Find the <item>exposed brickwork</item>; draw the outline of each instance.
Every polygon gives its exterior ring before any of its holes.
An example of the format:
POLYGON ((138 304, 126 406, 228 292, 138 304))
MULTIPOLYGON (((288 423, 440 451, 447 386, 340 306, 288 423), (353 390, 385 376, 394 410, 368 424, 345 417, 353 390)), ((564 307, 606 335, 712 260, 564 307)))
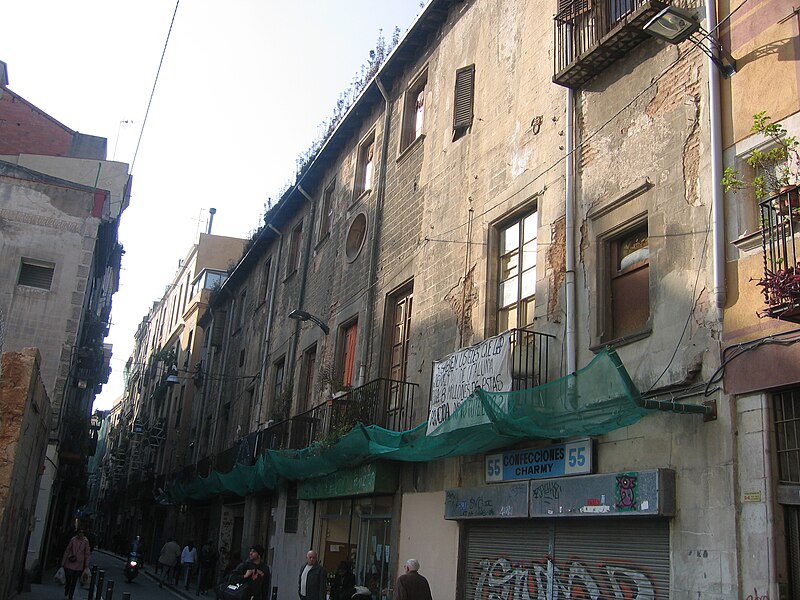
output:
POLYGON ((6 88, 0 96, 0 154, 40 154, 52 156, 68 156, 74 132, 59 123, 6 88))

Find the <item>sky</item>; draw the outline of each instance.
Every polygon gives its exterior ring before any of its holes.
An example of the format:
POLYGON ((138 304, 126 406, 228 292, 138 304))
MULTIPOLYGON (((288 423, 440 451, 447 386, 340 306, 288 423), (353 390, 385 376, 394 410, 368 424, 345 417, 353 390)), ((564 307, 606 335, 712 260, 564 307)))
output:
POLYGON ((209 207, 217 208, 212 233, 245 238, 260 224, 268 199, 277 200, 283 187, 294 179, 295 160, 320 134, 320 124, 331 115, 337 99, 365 64, 381 30, 388 43, 396 26, 403 35, 422 9, 420 0, 297 0, 288 3, 271 0, 184 0, 177 3, 172 0, 72 0, 28 0, 4 5, 0 57, 7 64, 10 89, 74 131, 108 138, 108 159, 129 163, 133 177, 131 204, 122 216, 119 236, 124 248, 120 287, 113 300, 112 323, 106 342, 113 344, 112 375, 94 404, 97 409, 108 409, 123 392, 123 367, 132 350, 134 331, 154 301, 161 297, 200 231, 206 230, 209 207), (163 61, 146 121, 145 116, 163 52, 163 61), (164 46, 175 14, 165 53, 164 46))

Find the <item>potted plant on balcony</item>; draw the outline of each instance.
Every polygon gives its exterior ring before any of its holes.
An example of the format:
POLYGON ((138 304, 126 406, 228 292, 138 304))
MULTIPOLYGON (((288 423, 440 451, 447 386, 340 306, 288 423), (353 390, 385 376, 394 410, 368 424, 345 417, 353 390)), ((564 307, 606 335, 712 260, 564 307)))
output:
POLYGON ((798 194, 798 182, 800 182, 800 143, 795 136, 790 136, 785 128, 780 124, 771 122, 771 117, 763 111, 754 115, 751 132, 760 134, 766 138, 770 146, 768 150, 754 149, 745 161, 754 169, 755 175, 751 181, 747 181, 739 170, 729 167, 725 169, 721 183, 726 191, 737 190, 752 186, 758 201, 775 196, 776 200, 773 208, 796 217, 800 206, 798 194))

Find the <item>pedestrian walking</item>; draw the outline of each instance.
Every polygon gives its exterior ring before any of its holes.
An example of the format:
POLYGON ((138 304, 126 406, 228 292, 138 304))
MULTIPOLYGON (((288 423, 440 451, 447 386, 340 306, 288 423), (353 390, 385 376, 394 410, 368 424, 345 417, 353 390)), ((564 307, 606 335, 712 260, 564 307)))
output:
POLYGON ((184 587, 187 592, 193 577, 197 561, 197 550, 193 542, 191 539, 183 549, 181 555, 182 576, 184 577, 184 587))
POLYGON ((404 565, 404 574, 398 577, 394 592, 393 600, 432 600, 432 597, 429 584, 426 578, 419 573, 420 563, 415 559, 411 558, 406 561, 404 565))
POLYGON ((66 582, 65 583, 65 597, 72 600, 73 598, 76 585, 82 573, 89 565, 91 554, 90 545, 88 539, 86 538, 84 529, 79 528, 74 536, 70 539, 63 554, 61 564, 65 571, 66 582))
POLYGON ((163 587, 163 580, 177 584, 178 578, 177 569, 178 571, 178 564, 181 554, 181 548, 174 538, 169 538, 167 542, 163 545, 158 559, 158 563, 161 567, 162 572, 159 581, 159 587, 163 587))

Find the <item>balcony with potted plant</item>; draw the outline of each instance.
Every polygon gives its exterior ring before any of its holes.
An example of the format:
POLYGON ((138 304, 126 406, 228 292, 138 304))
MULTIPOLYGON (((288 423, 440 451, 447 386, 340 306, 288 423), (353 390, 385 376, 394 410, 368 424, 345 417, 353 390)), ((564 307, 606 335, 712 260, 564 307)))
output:
POLYGON ((754 115, 753 133, 761 134, 765 139, 764 149, 754 149, 745 160, 755 174, 751 181, 747 181, 739 171, 729 167, 725 169, 722 184, 726 191, 753 187, 758 204, 760 224, 761 243, 763 254, 763 275, 756 283, 762 290, 766 307, 760 315, 800 324, 800 265, 798 261, 798 235, 800 231, 800 154, 797 149, 800 144, 795 136, 790 136, 784 127, 771 121, 770 117, 762 112, 754 115))

